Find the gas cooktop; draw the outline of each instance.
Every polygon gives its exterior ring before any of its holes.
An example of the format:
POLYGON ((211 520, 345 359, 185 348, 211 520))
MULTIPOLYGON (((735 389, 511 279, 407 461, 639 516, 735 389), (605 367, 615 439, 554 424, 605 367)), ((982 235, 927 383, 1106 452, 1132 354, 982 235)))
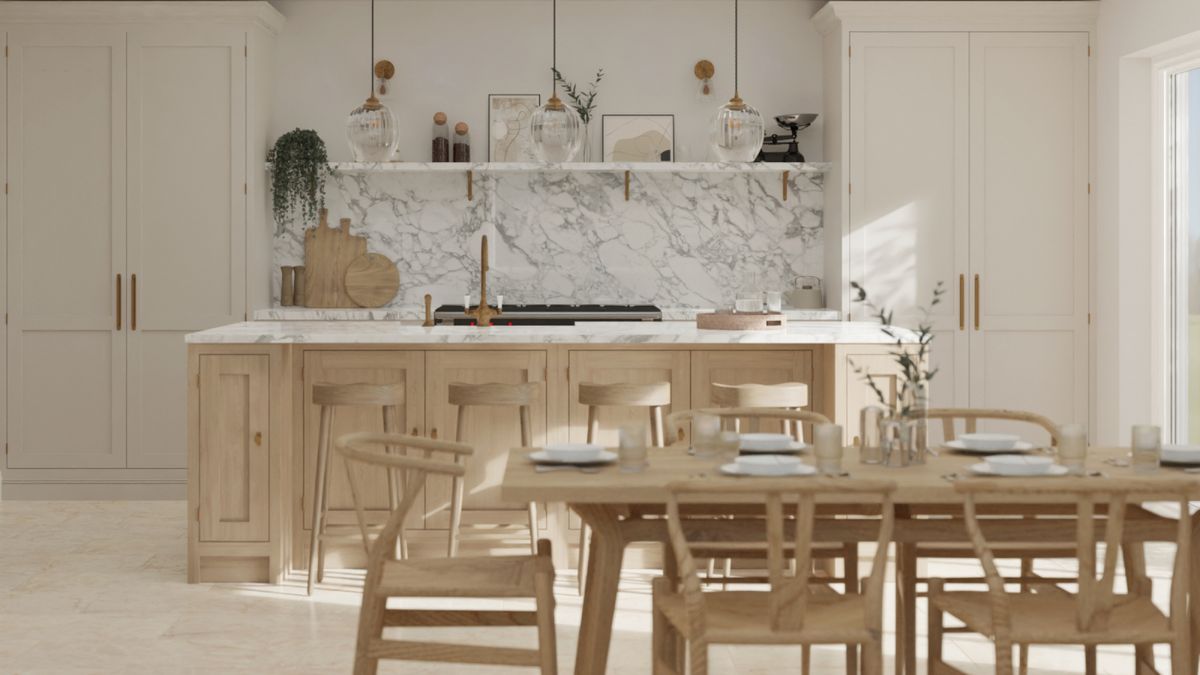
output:
MULTIPOLYGON (((661 309, 652 305, 590 304, 506 304, 503 308, 503 314, 492 319, 492 326, 543 325, 573 325, 578 322, 595 321, 662 321, 661 309)), ((464 305, 441 305, 434 311, 434 321, 439 325, 475 325, 475 319, 466 315, 464 305)))

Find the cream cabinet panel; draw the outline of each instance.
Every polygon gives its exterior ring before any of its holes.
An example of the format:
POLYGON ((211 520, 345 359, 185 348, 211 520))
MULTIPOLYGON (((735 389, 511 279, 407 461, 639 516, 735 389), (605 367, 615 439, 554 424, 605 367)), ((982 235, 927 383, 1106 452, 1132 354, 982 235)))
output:
POLYGON ((128 34, 128 239, 131 312, 129 331, 129 467, 170 468, 186 466, 186 437, 182 421, 185 394, 184 370, 174 366, 186 362, 185 333, 242 320, 245 312, 246 138, 246 83, 245 32, 232 28, 146 28, 128 34))
MULTIPOLYGON (((578 403, 579 383, 609 384, 622 383, 644 384, 670 381, 672 403, 663 413, 664 421, 671 411, 691 409, 690 351, 640 351, 624 350, 585 351, 571 351, 568 358, 570 399, 569 410, 570 441, 581 442, 586 440, 588 413, 587 407, 578 403)), ((649 428, 650 418, 646 408, 602 407, 599 411, 599 436, 595 442, 615 447, 618 440, 618 431, 621 426, 631 424, 643 425, 649 428)))
POLYGON ((125 270, 125 116, 126 112, 125 37, 123 30, 103 26, 67 27, 40 25, 9 31, 7 139, 10 143, 7 164, 9 186, 7 259, 9 468, 105 468, 126 466, 126 337, 121 327, 115 278, 125 270))
MULTIPOLYGON (((303 353, 302 482, 297 491, 301 496, 301 521, 305 530, 311 530, 320 421, 320 407, 311 403, 313 384, 342 384, 365 383, 405 385, 406 403, 398 416, 399 432, 420 435, 424 433, 424 353, 420 351, 313 351, 303 353)), ((330 481, 327 495, 330 524, 352 524, 354 506, 344 463, 334 451, 330 457, 330 481)), ((380 407, 352 407, 338 406, 334 413, 333 439, 348 433, 363 431, 383 432, 383 413, 380 407)), ((358 479, 363 498, 373 512, 372 519, 384 520, 389 509, 388 480, 383 472, 364 472, 358 479)), ((421 527, 416 511, 411 526, 421 527)))
POLYGON ((837 423, 842 424, 847 443, 857 444, 861 434, 860 415, 864 407, 884 404, 865 377, 870 376, 889 407, 898 399, 900 369, 894 357, 878 347, 837 346, 834 367, 834 379, 840 384, 832 412, 837 423))
MULTIPOLYGON (((545 387, 547 355, 544 351, 470 351, 428 351, 426 358, 427 424, 430 434, 442 440, 456 440, 458 407, 448 404, 448 385, 457 382, 476 384, 542 382, 541 392, 530 411, 532 445, 545 445, 547 418, 547 408, 545 387)), ((462 442, 472 446, 475 452, 467 461, 467 473, 464 484, 463 523, 490 522, 527 524, 528 517, 525 505, 502 502, 498 494, 510 449, 522 446, 518 410, 514 407, 470 406, 467 411, 462 442)), ((451 483, 447 478, 430 477, 426 486, 426 527, 448 527, 451 483)))
MULTIPOLYGON (((895 311, 900 325, 914 325, 923 318, 915 309, 929 305, 936 284, 943 283, 947 294, 929 317, 938 334, 933 363, 941 370, 932 398, 937 405, 966 405, 969 356, 964 294, 959 288, 968 271, 969 61, 969 39, 967 33, 854 33, 850 36, 853 53, 849 66, 850 184, 849 278, 865 286, 872 302, 895 311)), ((862 319, 870 312, 861 304, 852 304, 852 315, 862 319)))
POLYGON ((971 406, 1026 408, 1050 416, 1057 422, 1087 422, 1088 340, 1087 322, 1088 304, 1089 61, 1087 33, 980 33, 971 35, 971 242, 972 294, 978 296, 978 323, 971 344, 971 406))
POLYGON ((199 424, 199 540, 209 542, 266 542, 269 537, 270 495, 270 356, 264 355, 200 355, 199 360, 199 424))

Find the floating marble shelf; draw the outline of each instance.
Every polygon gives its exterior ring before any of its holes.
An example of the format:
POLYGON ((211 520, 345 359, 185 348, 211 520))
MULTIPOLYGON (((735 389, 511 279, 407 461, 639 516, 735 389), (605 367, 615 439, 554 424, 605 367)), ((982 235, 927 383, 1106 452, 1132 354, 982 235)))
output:
POLYGON ((465 175, 467 199, 474 199, 474 174, 570 172, 601 173, 624 173, 624 195, 627 202, 630 198, 630 182, 632 173, 679 174, 777 174, 781 176, 781 190, 783 201, 788 199, 788 181, 791 174, 823 174, 831 168, 831 163, 737 162, 645 162, 641 163, 621 162, 564 163, 472 162, 399 162, 377 163, 335 162, 328 165, 333 172, 344 174, 377 174, 400 173, 422 174, 459 173, 465 175))
POLYGON ((597 173, 626 171, 644 173, 780 173, 784 172, 805 173, 825 173, 830 167, 830 163, 806 163, 758 162, 754 163, 688 162, 652 162, 528 163, 484 162, 443 163, 409 162, 370 163, 339 162, 329 164, 331 170, 342 173, 380 173, 389 172, 412 173, 433 173, 473 171, 484 173, 552 172, 586 172, 597 173))

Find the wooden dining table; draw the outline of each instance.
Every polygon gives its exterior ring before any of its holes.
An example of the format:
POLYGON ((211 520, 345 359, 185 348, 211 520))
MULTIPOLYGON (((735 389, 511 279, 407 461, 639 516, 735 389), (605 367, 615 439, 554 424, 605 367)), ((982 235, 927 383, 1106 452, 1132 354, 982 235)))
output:
MULTIPOLYGON (((541 473, 527 456, 531 448, 511 450, 500 490, 503 500, 518 503, 564 503, 593 529, 575 667, 576 674, 605 673, 624 551, 629 544, 639 542, 668 542, 665 521, 660 517, 644 517, 644 513, 660 512, 667 499, 666 485, 678 480, 713 479, 751 481, 755 478, 725 478, 718 472, 720 461, 691 457, 685 443, 651 450, 648 466, 642 472, 626 473, 613 463, 597 471, 561 470, 541 473)), ((954 512, 962 502, 953 482, 970 478, 969 466, 980 458, 944 451, 923 464, 897 468, 859 463, 857 447, 845 448, 843 466, 850 478, 893 480, 898 485, 893 497, 897 515, 894 537, 898 561, 906 559, 905 549, 919 543, 962 543, 968 541, 963 522, 929 515, 954 512)), ((1175 519, 1137 507, 1128 516, 1124 545, 1139 554, 1125 557, 1130 573, 1145 577, 1141 543, 1175 540, 1175 519)), ((916 626, 910 594, 915 593, 915 570, 897 565, 897 607, 908 607, 897 617, 896 673, 916 673, 916 626)), ((998 526, 986 533, 989 540, 1028 543, 1075 543, 1076 528, 1070 518, 1057 517, 998 526)), ((844 543, 874 541, 878 527, 868 518, 834 518, 823 519, 814 530, 814 540, 844 543)), ((1088 475, 1095 480, 1135 475, 1126 460, 1129 449, 1089 448, 1087 463, 1088 475)), ((1075 503, 1065 497, 1058 506, 1039 496, 1035 503, 1008 502, 997 504, 1035 517, 1043 506, 1048 514, 1063 516, 1065 505, 1075 503)), ((822 500, 825 513, 862 514, 853 497, 832 495, 822 500)), ((1191 603, 1192 657, 1195 665, 1200 641, 1200 603, 1191 603)), ((1200 560, 1190 563, 1190 589, 1200 598, 1200 560)), ((1181 470, 1164 467, 1151 474, 1137 474, 1139 478, 1179 477, 1181 470)), ((1139 647, 1134 659, 1152 663, 1152 653, 1139 647)), ((1192 515, 1193 537, 1200 537, 1200 514, 1192 515)), ((1200 479, 1198 475, 1195 499, 1200 500, 1200 479)))

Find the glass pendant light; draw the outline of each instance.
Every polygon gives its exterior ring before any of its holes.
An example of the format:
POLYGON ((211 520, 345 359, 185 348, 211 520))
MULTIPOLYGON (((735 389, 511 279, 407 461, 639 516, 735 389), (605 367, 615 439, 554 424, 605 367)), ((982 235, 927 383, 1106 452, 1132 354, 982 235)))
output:
POLYGON ((734 0, 735 4, 734 40, 735 44, 734 64, 735 90, 733 98, 719 109, 713 121, 710 133, 710 143, 718 159, 727 162, 751 162, 756 158, 762 147, 764 139, 764 124, 762 116, 757 110, 743 101, 738 90, 738 31, 739 23, 738 0, 734 0))
MULTIPOLYGON (((571 107, 564 104, 557 96, 557 82, 552 76, 552 94, 549 100, 535 111, 531 119, 531 138, 534 152, 542 161, 555 163, 570 162, 579 151, 582 140, 582 124, 578 113, 571 107)), ((557 0, 553 0, 553 68, 557 69, 556 54, 557 0)))
POLYGON ((374 28, 375 2, 371 0, 371 43, 370 94, 364 103, 351 112, 346 123, 347 139, 355 161, 376 163, 391 161, 399 141, 399 132, 396 118, 391 111, 378 100, 374 93, 375 82, 374 67, 375 60, 374 43, 375 32, 374 28))

